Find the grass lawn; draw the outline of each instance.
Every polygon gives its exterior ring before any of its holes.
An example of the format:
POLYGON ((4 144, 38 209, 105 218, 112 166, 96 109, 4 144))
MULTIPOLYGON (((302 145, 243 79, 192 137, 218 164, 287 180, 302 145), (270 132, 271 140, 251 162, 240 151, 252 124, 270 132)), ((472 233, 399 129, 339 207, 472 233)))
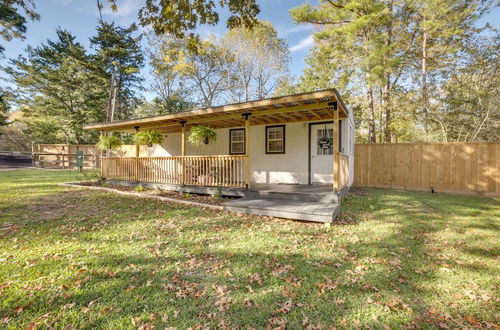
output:
POLYGON ((342 218, 359 221, 353 224, 326 227, 322 225, 226 213, 133 198, 112 194, 56 186, 58 182, 75 180, 75 172, 38 170, 0 171, 0 328, 57 327, 92 328, 175 327, 180 329, 201 327, 220 328, 297 328, 362 327, 381 328, 494 327, 500 324, 499 300, 500 270, 499 256, 500 202, 494 199, 366 188, 366 195, 351 196, 343 205, 342 218))

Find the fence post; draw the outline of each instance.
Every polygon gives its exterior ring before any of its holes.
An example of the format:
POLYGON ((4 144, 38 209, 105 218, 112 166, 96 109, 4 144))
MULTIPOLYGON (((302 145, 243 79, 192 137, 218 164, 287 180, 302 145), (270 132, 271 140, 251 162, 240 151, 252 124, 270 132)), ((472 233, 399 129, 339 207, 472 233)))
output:
POLYGON ((31 146, 31 150, 32 162, 32 166, 35 167, 36 167, 35 155, 34 148, 34 143, 32 143, 31 146))

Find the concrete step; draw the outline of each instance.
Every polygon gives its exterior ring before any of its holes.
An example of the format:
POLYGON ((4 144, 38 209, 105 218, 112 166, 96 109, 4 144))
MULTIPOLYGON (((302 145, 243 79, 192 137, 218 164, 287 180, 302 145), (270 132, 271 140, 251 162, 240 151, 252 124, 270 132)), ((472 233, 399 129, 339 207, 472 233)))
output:
POLYGON ((337 216, 340 210, 340 205, 336 203, 325 203, 314 201, 300 201, 288 199, 268 198, 245 197, 243 198, 227 202, 223 205, 225 210, 234 212, 252 214, 306 221, 322 222, 331 223, 337 216))
POLYGON ((245 193, 245 197, 255 198, 272 199, 290 200, 297 201, 316 202, 325 203, 338 203, 339 199, 338 195, 333 193, 321 193, 317 194, 311 193, 282 192, 269 190, 262 190, 254 191, 250 190, 245 193))

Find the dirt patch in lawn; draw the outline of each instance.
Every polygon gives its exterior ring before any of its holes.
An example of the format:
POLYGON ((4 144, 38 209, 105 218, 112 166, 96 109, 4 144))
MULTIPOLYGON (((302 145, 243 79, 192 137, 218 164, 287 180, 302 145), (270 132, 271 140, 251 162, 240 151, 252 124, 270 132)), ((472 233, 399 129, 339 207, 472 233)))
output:
POLYGON ((367 196, 368 194, 368 192, 364 189, 361 187, 356 186, 352 186, 349 190, 347 197, 360 197, 367 196))
POLYGON ((217 197, 209 195, 196 194, 156 189, 151 189, 143 188, 140 190, 135 187, 131 187, 119 185, 107 184, 101 184, 98 182, 81 182, 83 183, 78 183, 79 185, 100 187, 109 188, 121 191, 131 192, 138 193, 146 195, 166 197, 170 198, 184 201, 188 201, 217 206, 222 206, 226 202, 234 198, 222 197, 217 197))

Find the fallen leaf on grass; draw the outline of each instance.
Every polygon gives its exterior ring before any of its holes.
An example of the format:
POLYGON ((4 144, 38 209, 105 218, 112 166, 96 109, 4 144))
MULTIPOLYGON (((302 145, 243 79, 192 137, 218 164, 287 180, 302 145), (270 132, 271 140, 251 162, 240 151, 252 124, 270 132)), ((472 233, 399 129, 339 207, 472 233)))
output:
POLYGON ((291 289, 287 287, 284 287, 282 291, 282 295, 283 297, 287 297, 293 299, 295 299, 297 295, 295 292, 291 291, 291 289))
POLYGON ((33 302, 31 302, 26 305, 22 306, 18 306, 13 309, 15 310, 13 310, 16 315, 18 315, 22 312, 27 309, 32 305, 33 305, 33 302))
POLYGON ((26 330, 34 330, 36 328, 37 324, 36 322, 31 322, 31 324, 30 322, 26 328, 26 330))
POLYGON ((250 276, 249 280, 250 284, 256 283, 260 286, 262 286, 262 280, 260 275, 256 273, 255 273, 251 275, 250 276))
POLYGON ((107 307, 103 309, 101 313, 103 315, 108 313, 113 309, 109 307, 107 307))
POLYGON ((272 318, 267 320, 268 324, 266 327, 266 330, 277 329, 285 329, 286 325, 288 322, 286 318, 280 317, 274 317, 272 318))
POLYGON ((293 304, 291 299, 290 299, 286 301, 281 305, 281 307, 273 311, 273 314, 285 314, 291 312, 293 304))

